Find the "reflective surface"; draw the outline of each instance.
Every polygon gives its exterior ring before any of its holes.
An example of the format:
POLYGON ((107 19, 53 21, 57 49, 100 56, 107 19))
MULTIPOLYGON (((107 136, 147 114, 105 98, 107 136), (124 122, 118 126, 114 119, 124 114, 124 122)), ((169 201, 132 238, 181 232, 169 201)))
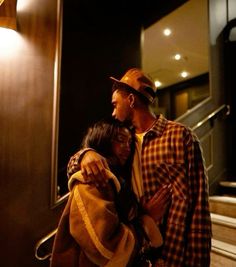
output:
POLYGON ((160 111, 169 118, 174 119, 180 116, 199 103, 210 95, 208 74, 209 68, 208 64, 209 58, 208 54, 209 50, 208 23, 208 0, 191 0, 181 6, 143 31, 143 36, 142 67, 153 79, 157 83, 157 93, 159 100, 158 106, 160 111), (164 35, 167 28, 170 34, 164 35))

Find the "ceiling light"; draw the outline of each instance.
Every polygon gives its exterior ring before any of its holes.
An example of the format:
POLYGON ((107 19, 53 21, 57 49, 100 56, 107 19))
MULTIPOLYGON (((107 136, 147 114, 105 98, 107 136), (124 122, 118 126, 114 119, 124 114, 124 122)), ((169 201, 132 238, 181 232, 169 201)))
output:
POLYGON ((171 30, 168 28, 166 28, 163 32, 165 36, 169 36, 171 34, 171 30))
POLYGON ((174 57, 175 60, 180 60, 181 59, 181 55, 180 54, 176 54, 174 57))
POLYGON ((156 88, 160 87, 162 84, 160 81, 156 80, 155 81, 154 83, 156 88))
POLYGON ((190 74, 188 72, 184 71, 182 72, 181 72, 180 76, 181 74, 181 77, 185 78, 190 74))
POLYGON ((0 7, 1 5, 0 12, 0 27, 16 30, 17 27, 15 26, 17 25, 16 20, 16 12, 17 0, 13 0, 9 1, 0 0, 0 7))

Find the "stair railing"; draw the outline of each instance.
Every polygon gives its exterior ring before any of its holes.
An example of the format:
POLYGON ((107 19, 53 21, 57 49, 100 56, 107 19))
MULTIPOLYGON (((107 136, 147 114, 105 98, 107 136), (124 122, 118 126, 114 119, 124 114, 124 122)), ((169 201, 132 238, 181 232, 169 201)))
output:
POLYGON ((56 235, 57 229, 54 230, 49 233, 44 237, 40 239, 37 243, 35 247, 35 256, 38 260, 42 261, 47 259, 51 257, 51 252, 47 253, 43 256, 40 256, 39 253, 40 250, 43 244, 44 244, 56 235))
POLYGON ((230 115, 230 106, 228 105, 222 104, 224 105, 222 105, 218 108, 212 112, 204 118, 199 122, 192 127, 190 128, 194 131, 207 122, 213 119, 224 111, 226 116, 230 115))

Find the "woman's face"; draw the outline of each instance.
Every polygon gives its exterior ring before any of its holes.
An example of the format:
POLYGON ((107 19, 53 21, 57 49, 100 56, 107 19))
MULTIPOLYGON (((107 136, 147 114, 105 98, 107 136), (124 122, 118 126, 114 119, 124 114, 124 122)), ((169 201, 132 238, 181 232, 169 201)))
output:
POLYGON ((130 155, 131 150, 132 136, 130 132, 127 128, 121 128, 119 131, 118 135, 112 140, 112 146, 113 152, 120 162, 121 165, 123 166, 126 162, 130 155))

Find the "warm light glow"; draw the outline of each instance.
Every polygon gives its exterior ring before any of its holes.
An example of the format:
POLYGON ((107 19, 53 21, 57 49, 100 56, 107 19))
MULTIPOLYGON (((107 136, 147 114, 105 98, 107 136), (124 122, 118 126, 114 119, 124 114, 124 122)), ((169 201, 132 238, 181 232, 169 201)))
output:
POLYGON ((180 60, 181 59, 181 55, 180 54, 176 54, 174 57, 175 60, 180 60))
POLYGON ((0 6, 4 1, 5 0, 0 0, 0 6))
POLYGON ((181 74, 181 77, 185 78, 190 74, 188 72, 184 71, 182 72, 181 72, 180 76, 181 74))
POLYGON ((18 1, 17 4, 17 13, 19 13, 28 11, 31 6, 31 4, 36 0, 25 0, 23 1, 18 1))
POLYGON ((160 87, 162 84, 160 81, 156 80, 155 81, 154 83, 156 88, 160 87))
POLYGON ((21 49, 22 42, 22 38, 19 33, 13 30, 5 28, 1 28, 0 26, 0 41, 1 39, 0 46, 0 55, 2 58, 5 57, 9 57, 15 53, 20 47, 21 49))
POLYGON ((172 32, 171 31, 169 28, 166 28, 163 32, 165 36, 169 36, 172 32))

